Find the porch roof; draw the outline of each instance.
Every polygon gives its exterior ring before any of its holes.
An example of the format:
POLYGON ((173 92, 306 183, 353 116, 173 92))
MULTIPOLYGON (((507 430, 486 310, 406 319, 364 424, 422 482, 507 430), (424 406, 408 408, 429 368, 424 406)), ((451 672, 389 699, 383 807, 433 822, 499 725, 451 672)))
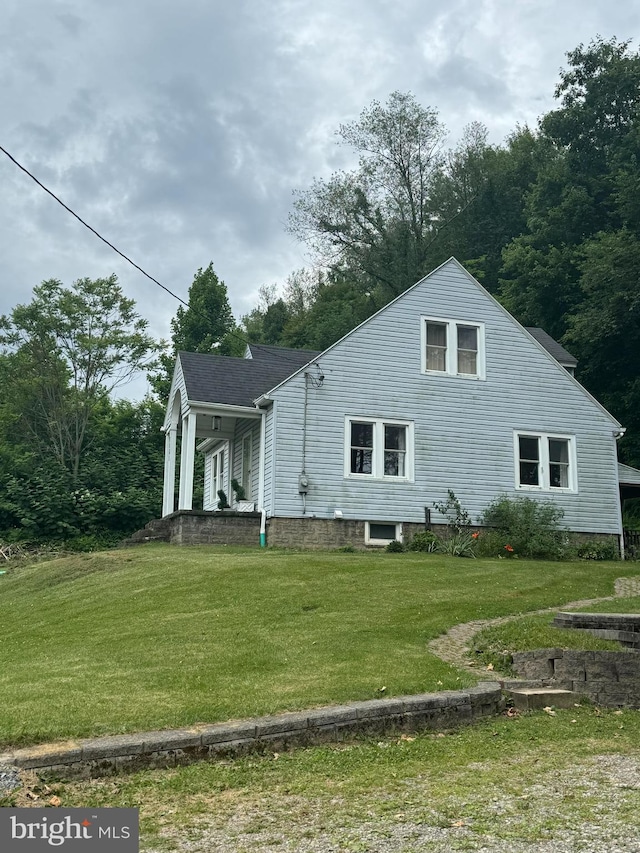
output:
POLYGON ((178 352, 188 399, 192 401, 251 407, 254 400, 274 387, 319 355, 315 350, 297 350, 251 344, 251 358, 238 358, 197 353, 178 352))
POLYGON ((640 470, 624 464, 622 463, 618 463, 618 472, 619 482, 621 485, 638 486, 640 489, 640 470))

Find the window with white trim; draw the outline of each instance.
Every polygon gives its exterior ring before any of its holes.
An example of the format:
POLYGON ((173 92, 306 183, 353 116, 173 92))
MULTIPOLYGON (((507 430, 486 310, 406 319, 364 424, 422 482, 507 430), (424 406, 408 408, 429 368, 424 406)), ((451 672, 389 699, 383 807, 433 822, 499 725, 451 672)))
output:
POLYGON ((359 478, 413 480, 413 422, 368 418, 347 417, 345 427, 345 476, 359 478))
POLYGON ((365 544, 369 545, 386 546, 392 541, 397 541, 402 542, 402 523, 378 522, 367 521, 365 524, 365 544))
POLYGON ((559 491, 577 491, 575 444, 575 438, 571 436, 528 432, 516 432, 514 436, 514 443, 516 467, 516 488, 526 490, 559 491))
POLYGON ((472 323, 433 317, 423 317, 421 330, 422 346, 422 373, 456 376, 464 378, 485 379, 484 323, 472 323))
POLYGON ((225 471, 226 445, 224 445, 211 454, 211 502, 214 508, 218 508, 219 500, 218 491, 225 489, 225 471))

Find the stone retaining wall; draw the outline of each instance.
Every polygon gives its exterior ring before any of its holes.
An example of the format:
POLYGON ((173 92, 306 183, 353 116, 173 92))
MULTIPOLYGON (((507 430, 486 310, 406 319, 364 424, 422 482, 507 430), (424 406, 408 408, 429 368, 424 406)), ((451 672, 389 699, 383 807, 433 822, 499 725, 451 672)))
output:
POLYGON ((640 649, 640 614, 605 613, 560 612, 555 617, 553 623, 555 627, 585 631, 602 639, 620 642, 624 646, 640 649))
POLYGON ((252 752, 284 750, 291 747, 340 741, 360 734, 377 736, 397 730, 448 729, 499 713, 504 706, 499 684, 489 682, 465 690, 365 701, 343 706, 333 706, 248 720, 209 725, 201 724, 178 730, 149 732, 41 745, 0 755, 0 764, 35 770, 47 778, 90 778, 153 767, 167 767, 186 764, 199 760, 229 758, 252 752))
POLYGON ((177 511, 163 519, 169 529, 169 543, 180 545, 215 544, 250 546, 259 546, 260 523, 261 515, 256 512, 237 512, 233 511, 215 512, 192 510, 190 511, 177 511))
POLYGON ((640 708, 640 655, 633 651, 582 651, 551 648, 513 654, 513 665, 518 675, 529 681, 540 681, 543 685, 565 689, 584 695, 594 702, 605 707, 623 707, 640 708))

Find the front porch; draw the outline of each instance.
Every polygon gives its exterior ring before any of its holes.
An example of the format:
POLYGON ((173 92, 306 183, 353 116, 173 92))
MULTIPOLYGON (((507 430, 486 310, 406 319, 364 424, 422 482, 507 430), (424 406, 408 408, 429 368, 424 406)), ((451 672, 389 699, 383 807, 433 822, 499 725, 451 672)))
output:
POLYGON ((189 401, 179 387, 173 387, 163 428, 165 436, 164 472, 162 518, 177 512, 188 512, 194 510, 194 479, 196 451, 205 454, 205 492, 202 506, 195 507, 196 511, 217 510, 219 490, 224 491, 232 507, 231 481, 235 479, 244 486, 247 498, 259 511, 263 508, 264 485, 264 411, 256 408, 189 401), (251 437, 250 443, 245 440, 246 434, 251 437))

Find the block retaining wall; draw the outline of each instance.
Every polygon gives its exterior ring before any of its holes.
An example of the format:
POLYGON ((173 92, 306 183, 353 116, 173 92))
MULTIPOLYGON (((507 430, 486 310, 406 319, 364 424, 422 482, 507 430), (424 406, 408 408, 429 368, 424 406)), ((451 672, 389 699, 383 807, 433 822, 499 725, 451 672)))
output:
POLYGON ((621 707, 640 708, 640 654, 633 651, 582 651, 551 648, 513 654, 513 665, 518 675, 527 680, 539 681, 545 686, 567 689, 585 696, 594 702, 605 707, 621 707))
POLYGON ((292 747, 342 741, 357 735, 377 736, 395 731, 439 730, 452 728, 500 713, 504 705, 500 685, 489 681, 465 690, 365 701, 342 706, 333 706, 248 720, 209 725, 201 724, 178 730, 158 731, 49 744, 21 749, 0 755, 0 765, 36 770, 46 778, 92 778, 141 769, 182 765, 201 760, 227 759, 252 752, 273 751, 279 752, 292 747))

